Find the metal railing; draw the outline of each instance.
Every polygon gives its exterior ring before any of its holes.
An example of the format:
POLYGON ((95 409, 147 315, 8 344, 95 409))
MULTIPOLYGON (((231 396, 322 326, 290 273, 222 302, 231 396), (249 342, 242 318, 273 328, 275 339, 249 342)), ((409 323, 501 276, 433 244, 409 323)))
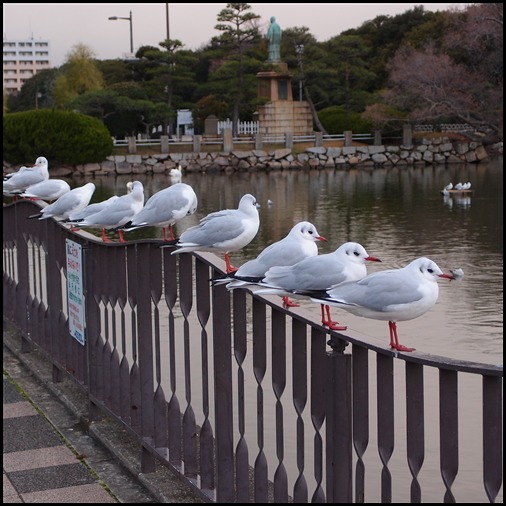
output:
POLYGON ((38 202, 19 201, 3 207, 3 316, 20 330, 25 351, 36 345, 53 365, 54 381, 72 380, 89 396, 91 421, 107 414, 119 422, 138 442, 143 472, 153 472, 156 460, 174 471, 206 502, 440 502, 494 502, 502 489, 502 367, 421 354, 398 353, 364 341, 364 336, 351 332, 328 332, 307 312, 285 310, 281 304, 240 288, 229 293, 224 285, 210 286, 210 278, 223 273, 224 262, 211 254, 174 254, 157 239, 108 244, 85 232, 75 233, 52 220, 26 219, 40 209, 38 202), (68 270, 67 239, 82 247, 86 343, 81 345, 69 332, 68 270), (471 436, 465 436, 464 428, 471 426, 471 436))

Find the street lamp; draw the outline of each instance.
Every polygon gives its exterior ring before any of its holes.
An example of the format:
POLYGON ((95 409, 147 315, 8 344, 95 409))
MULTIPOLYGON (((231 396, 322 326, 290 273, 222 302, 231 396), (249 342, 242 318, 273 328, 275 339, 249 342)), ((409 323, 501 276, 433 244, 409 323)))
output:
POLYGON ((304 44, 299 44, 295 46, 295 49, 297 56, 299 67, 299 74, 300 72, 299 81, 299 100, 302 101, 302 90, 303 72, 303 68, 302 59, 304 52, 304 44))
POLYGON ((130 11, 129 16, 130 17, 122 17, 114 16, 107 18, 110 20, 128 20, 130 23, 130 52, 132 55, 134 51, 133 48, 133 26, 132 15, 132 11, 130 11))

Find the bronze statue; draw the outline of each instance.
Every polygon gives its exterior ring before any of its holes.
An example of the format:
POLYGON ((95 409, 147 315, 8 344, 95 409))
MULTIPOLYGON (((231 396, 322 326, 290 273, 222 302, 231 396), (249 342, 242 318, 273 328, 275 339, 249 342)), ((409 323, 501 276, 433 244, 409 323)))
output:
POLYGON ((271 23, 268 30, 267 35, 268 40, 269 38, 268 57, 268 61, 276 62, 280 61, 280 47, 282 32, 280 27, 276 21, 275 17, 273 15, 270 19, 271 23))

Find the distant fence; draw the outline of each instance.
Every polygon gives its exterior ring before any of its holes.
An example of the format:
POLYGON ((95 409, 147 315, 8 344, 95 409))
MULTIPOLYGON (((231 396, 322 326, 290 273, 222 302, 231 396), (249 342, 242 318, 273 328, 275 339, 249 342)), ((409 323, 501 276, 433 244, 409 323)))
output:
MULTIPOLYGON (((248 121, 244 122, 240 120, 237 125, 237 135, 253 135, 259 132, 259 121, 248 121)), ((233 124, 232 120, 228 119, 226 121, 217 121, 217 133, 221 135, 224 129, 228 128, 233 129, 233 124)))
POLYGON ((474 132, 476 128, 471 125, 463 123, 445 123, 437 125, 429 124, 415 124, 413 128, 413 132, 449 132, 453 133, 466 132, 474 132))

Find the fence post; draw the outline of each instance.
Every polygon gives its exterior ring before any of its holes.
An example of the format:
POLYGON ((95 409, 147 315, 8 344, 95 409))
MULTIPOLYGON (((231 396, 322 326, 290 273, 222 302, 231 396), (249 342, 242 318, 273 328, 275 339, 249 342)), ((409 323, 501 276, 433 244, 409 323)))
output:
POLYGON ((223 129, 223 134, 222 132, 223 140, 223 150, 226 154, 227 153, 231 152, 233 149, 233 134, 231 126, 223 129))
POLYGON ((130 136, 126 139, 128 139, 128 153, 131 154, 135 154, 137 150, 136 149, 136 140, 135 136, 130 136))
POLYGON ((323 145, 323 136, 322 132, 315 132, 315 147, 322 147, 323 145))
POLYGON ((200 135, 194 135, 193 138, 193 152, 195 153, 199 153, 201 149, 201 144, 202 136, 200 135))
POLYGON ((262 134, 260 133, 256 133, 255 138, 255 149, 258 150, 262 150, 263 148, 263 141, 262 134))
POLYGON ((352 503, 352 459, 352 414, 351 391, 351 355, 336 351, 327 352, 326 417, 326 474, 327 478, 326 497, 328 503, 352 503))
POLYGON ((344 131, 344 147, 350 147, 353 145, 352 138, 352 131, 344 131))
POLYGON ((413 140, 412 129, 412 125, 408 123, 404 123, 406 124, 403 124, 403 131, 402 144, 404 147, 408 147, 412 146, 413 140))
POLYGON ((169 136, 167 135, 161 135, 161 153, 164 154, 170 153, 169 152, 169 136))
POLYGON ((382 145, 382 135, 380 130, 375 130, 374 133, 374 141, 373 145, 378 146, 382 145))
POLYGON ((293 147, 293 135, 294 134, 286 132, 288 133, 285 133, 285 147, 288 149, 292 149, 293 147))

